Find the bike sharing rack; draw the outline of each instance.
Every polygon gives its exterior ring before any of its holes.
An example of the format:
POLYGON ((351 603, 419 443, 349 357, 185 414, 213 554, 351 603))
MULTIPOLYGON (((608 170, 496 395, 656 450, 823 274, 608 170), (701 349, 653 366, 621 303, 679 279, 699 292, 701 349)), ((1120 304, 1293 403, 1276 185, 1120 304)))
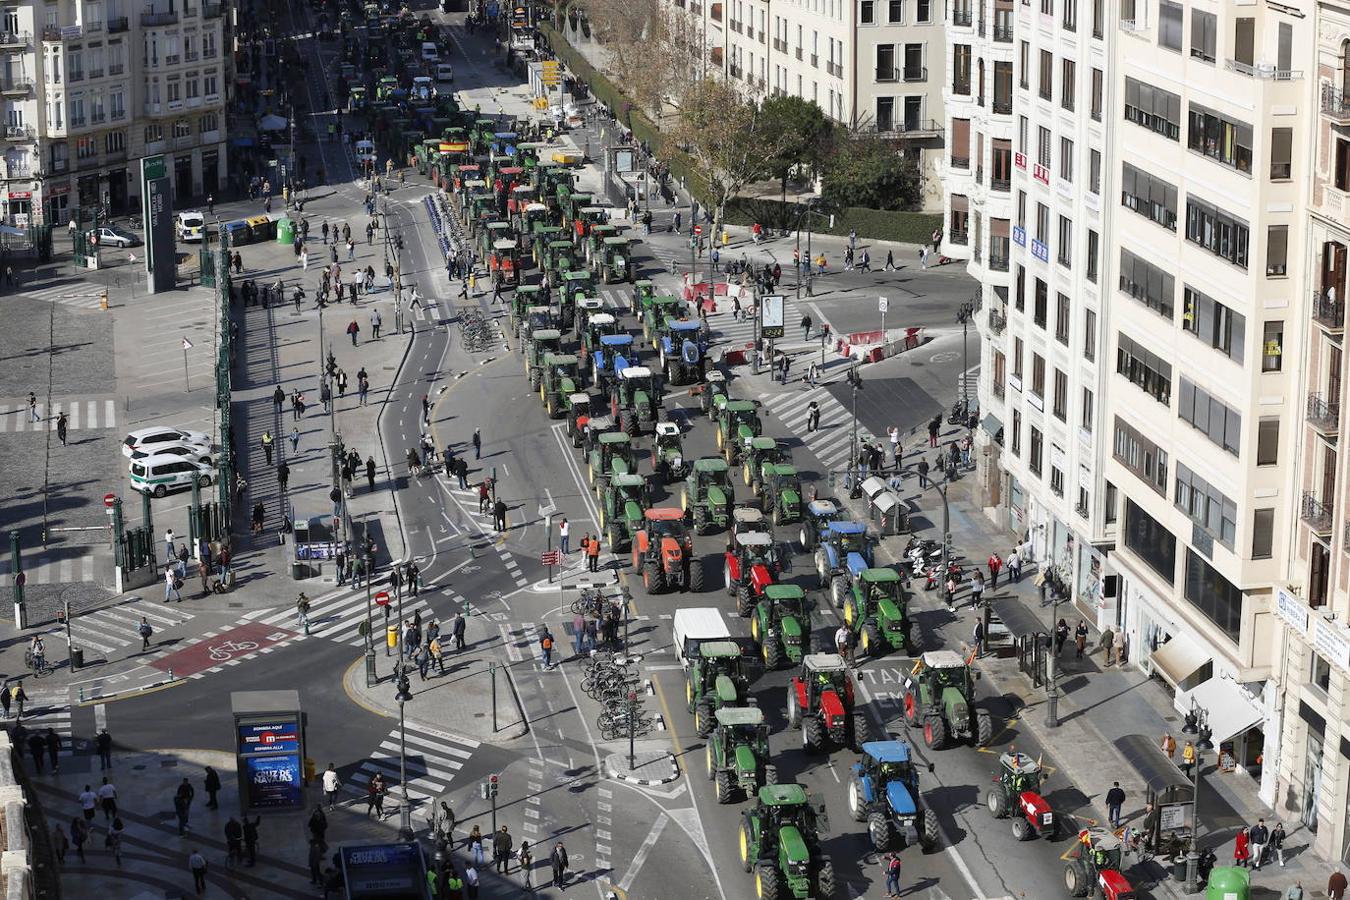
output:
POLYGON ((888 486, 886 481, 875 475, 864 480, 860 486, 863 494, 866 498, 870 518, 882 536, 894 536, 910 530, 908 505, 888 486))

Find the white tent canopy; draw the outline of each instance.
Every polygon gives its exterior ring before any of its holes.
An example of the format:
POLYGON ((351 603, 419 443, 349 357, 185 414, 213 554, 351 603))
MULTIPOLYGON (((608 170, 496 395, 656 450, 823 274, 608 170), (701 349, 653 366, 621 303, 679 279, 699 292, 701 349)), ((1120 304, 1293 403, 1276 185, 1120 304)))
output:
POLYGON ((259 129, 263 131, 278 131, 283 130, 288 127, 289 123, 287 119, 281 116, 274 114, 270 114, 263 117, 259 122, 259 129))

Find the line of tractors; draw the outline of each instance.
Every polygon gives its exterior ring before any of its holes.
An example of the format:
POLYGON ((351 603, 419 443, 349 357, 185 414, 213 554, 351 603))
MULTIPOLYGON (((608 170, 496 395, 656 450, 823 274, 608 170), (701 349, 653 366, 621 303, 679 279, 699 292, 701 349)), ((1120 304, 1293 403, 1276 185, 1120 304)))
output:
MULTIPOLYGON (((875 658, 899 651, 915 658, 902 697, 904 718, 933 751, 960 741, 986 747, 995 737, 990 713, 975 705, 975 674, 968 659, 948 649, 921 652, 902 575, 876 563, 877 540, 865 523, 847 520, 832 500, 807 496, 786 444, 764 434, 758 401, 732 397, 724 372, 709 365, 709 332, 679 298, 660 295, 650 280, 635 280, 628 309, 597 297, 594 270, 573 271, 567 266, 598 250, 593 237, 604 221, 591 217, 593 198, 575 193, 569 178, 555 185, 562 226, 526 217, 482 226, 494 233, 493 244, 520 241, 531 227, 535 261, 559 290, 521 283, 510 298, 508 334, 515 336, 524 374, 549 418, 561 419, 597 502, 600 532, 612 553, 626 555, 648 593, 707 591, 705 560, 695 550, 695 536, 724 533, 723 582, 750 634, 740 640, 725 632, 701 643, 685 658, 687 708, 705 745, 705 767, 719 803, 750 801, 742 813, 738 854, 760 897, 833 898, 838 888, 833 863, 820 844, 828 825, 824 807, 799 784, 781 783, 769 749, 769 723, 750 691, 760 672, 791 666, 783 714, 806 752, 817 754, 845 748, 857 754, 847 781, 847 807, 878 850, 914 845, 931 851, 940 841, 937 815, 922 802, 919 765, 905 742, 874 737, 851 668, 826 631, 812 628, 814 604, 801 586, 779 580, 790 565, 789 545, 776 540, 775 528, 794 529, 802 550, 811 553, 818 586, 836 608, 858 654, 875 658), (718 454, 689 458, 682 437, 701 413, 714 427, 718 454), (687 385, 698 406, 676 419, 663 401, 669 385, 687 385), (679 496, 678 504, 656 505, 658 495, 679 496), (637 320, 632 331, 623 322, 629 313, 637 320)), ((1024 753, 1003 753, 986 804, 994 818, 1010 817, 1018 840, 1057 833, 1058 819, 1040 793, 1045 770, 1024 753)), ((1099 885, 1112 900, 1125 899, 1105 859, 1101 836, 1090 836, 1065 869, 1066 885, 1076 897, 1099 885)), ((471 193, 457 196, 470 227, 479 220, 471 193)), ((545 183, 564 170, 535 163, 545 183)))

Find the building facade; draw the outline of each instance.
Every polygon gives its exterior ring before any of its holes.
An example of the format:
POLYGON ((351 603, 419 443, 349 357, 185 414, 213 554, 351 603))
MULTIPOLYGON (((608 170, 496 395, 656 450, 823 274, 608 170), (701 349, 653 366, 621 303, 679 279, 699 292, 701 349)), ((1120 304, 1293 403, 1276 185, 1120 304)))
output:
POLYGON ((93 2, 25 2, 0 4, 3 21, 0 48, 6 67, 0 96, 5 108, 5 183, 0 188, 0 215, 8 224, 64 224, 76 209, 104 208, 114 214, 139 208, 139 158, 164 153, 180 207, 221 187, 227 172, 224 122, 228 60, 224 26, 226 9, 220 0, 160 0, 133 8, 124 0, 93 2))

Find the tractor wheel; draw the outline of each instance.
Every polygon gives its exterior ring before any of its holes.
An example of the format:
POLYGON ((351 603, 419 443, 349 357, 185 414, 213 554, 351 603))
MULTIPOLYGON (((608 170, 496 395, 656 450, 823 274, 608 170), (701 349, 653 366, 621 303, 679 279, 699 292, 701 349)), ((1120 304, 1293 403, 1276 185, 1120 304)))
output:
POLYGON ((693 526, 695 533, 700 535, 705 534, 709 531, 710 522, 709 522, 706 508, 702 506, 695 506, 693 512, 693 526))
POLYGON ((823 722, 816 715, 802 719, 803 749, 812 752, 820 752, 825 749, 827 738, 823 722))
POLYGON ((1087 895, 1089 885, 1086 874, 1076 863, 1070 862, 1064 867, 1064 882, 1067 893, 1073 897, 1082 897, 1087 895))
POLYGON ((752 473, 750 464, 748 460, 742 467, 743 481, 746 486, 751 486, 752 482, 752 473))
POLYGON ((621 418, 621 427, 623 432, 631 437, 636 437, 640 430, 638 413, 634 410, 633 412, 624 414, 621 418))
POLYGON ((753 609, 750 618, 750 631, 752 640, 757 643, 762 643, 762 637, 758 616, 753 614, 753 609))
POLYGON ((802 712, 793 686, 790 682, 788 686, 787 717, 789 727, 793 729, 798 729, 802 727, 802 712))
POLYGON ((1025 817, 1020 815, 1012 820, 1012 833, 1015 839, 1020 842, 1025 841, 1031 838, 1033 834, 1033 830, 1025 817))
POLYGON ((811 549, 811 546, 808 542, 808 528, 804 525, 799 528, 799 543, 804 552, 811 549))
POLYGON ((716 723, 714 705, 712 699, 706 697, 699 702, 695 712, 695 727, 699 736, 706 739, 714 730, 716 723))
POLYGON ((716 773, 715 781, 717 802, 720 804, 727 804, 733 801, 734 797, 734 787, 728 770, 721 770, 716 773))
POLYGON ((749 824, 743 822, 740 829, 739 848, 739 853, 742 867, 744 872, 749 873, 752 869, 752 861, 750 850, 753 840, 753 836, 749 824))
POLYGON ((818 578, 818 586, 823 589, 829 585, 830 577, 828 562, 824 548, 817 548, 814 557, 815 567, 818 578))
POLYGON ((1002 790, 996 788, 990 790, 986 797, 986 805, 990 813, 994 818, 999 819, 1006 817, 1009 813, 1009 802, 1006 793, 1002 790))
POLYGON ((621 548, 623 542, 619 527, 616 523, 611 523, 607 530, 607 537, 611 551, 616 550, 621 548))
POLYGON ((540 386, 541 378, 541 373, 537 370, 532 370, 530 374, 530 384, 532 389, 536 389, 540 386))
MULTIPOLYGON (((772 522, 775 527, 778 527, 782 525, 782 508, 775 500, 772 510, 772 522)), ((773 500, 773 498, 768 499, 773 500)))
POLYGON ((904 716, 906 723, 911 727, 917 727, 919 723, 918 704, 918 698, 910 691, 907 690, 903 698, 904 716))
POLYGON ((830 582, 830 589, 832 602, 836 608, 842 607, 845 598, 848 594, 848 588, 845 579, 841 576, 834 576, 830 582))
POLYGON ((868 835, 873 847, 880 852, 890 849, 892 841, 893 832, 890 823, 884 814, 877 812, 867 815, 868 835))
POLYGON ((700 560, 691 560, 688 565, 688 588, 690 592, 697 593, 703 592, 705 588, 705 582, 703 562, 700 560))
POLYGON ((814 896, 819 900, 834 900, 837 894, 836 881, 832 861, 829 856, 821 856, 817 874, 817 889, 814 896))
POLYGON ((984 709, 976 709, 976 744, 980 747, 987 747, 993 739, 994 733, 992 718, 989 712, 984 709))
POLYGON ((862 745, 871 739, 871 731, 870 722, 864 713, 860 711, 856 711, 850 714, 849 723, 849 729, 851 733, 851 744, 854 751, 861 752, 862 745))
POLYGON ((934 811, 926 808, 921 814, 918 829, 920 846, 923 852, 928 853, 936 849, 940 840, 940 831, 937 817, 934 811))
POLYGON ((666 586, 664 574, 657 563, 649 560, 643 567, 643 580, 644 588, 650 593, 654 594, 664 591, 666 586))
POLYGON ((724 563, 724 585, 728 596, 736 596, 738 585, 731 577, 731 572, 729 563, 724 563))
POLYGON ((709 781, 714 781, 717 774, 717 769, 714 762, 714 755, 712 743, 710 741, 705 747, 705 753, 706 773, 709 781))
POLYGON ((768 637, 763 644, 763 657, 766 668, 771 671, 775 670, 781 665, 782 657, 782 649, 780 641, 775 637, 768 637))
POLYGON ((917 623, 910 619, 904 630, 906 646, 905 647, 906 653, 911 656, 915 656, 918 646, 918 630, 917 623))
POLYGON ((775 785, 779 784, 779 776, 777 766, 770 764, 764 766, 764 776, 763 780, 765 785, 775 785))
POLYGON ((851 818, 856 822, 866 821, 867 816, 866 805, 863 800, 861 785, 858 778, 855 774, 850 779, 847 792, 848 807, 851 818))
POLYGON ((780 895, 781 879, 779 870, 772 863, 764 863, 756 871, 756 894, 757 900, 776 900, 780 895))
POLYGON ((842 616, 844 624, 852 628, 858 616, 858 611, 856 598, 850 594, 844 601, 842 608, 842 616))
POLYGON ((587 468, 588 480, 591 485, 595 485, 595 468, 593 463, 587 462, 587 468))
POLYGON ((880 657, 885 655, 886 646, 876 625, 869 623, 862 630, 860 645, 864 657, 880 657))
POLYGON ((747 585, 741 584, 736 587, 735 591, 737 611, 741 617, 747 617, 751 615, 754 604, 750 589, 747 585))
POLYGON ((924 722, 924 735, 925 743, 930 750, 942 750, 946 744, 948 736, 946 720, 936 715, 927 717, 924 722))

